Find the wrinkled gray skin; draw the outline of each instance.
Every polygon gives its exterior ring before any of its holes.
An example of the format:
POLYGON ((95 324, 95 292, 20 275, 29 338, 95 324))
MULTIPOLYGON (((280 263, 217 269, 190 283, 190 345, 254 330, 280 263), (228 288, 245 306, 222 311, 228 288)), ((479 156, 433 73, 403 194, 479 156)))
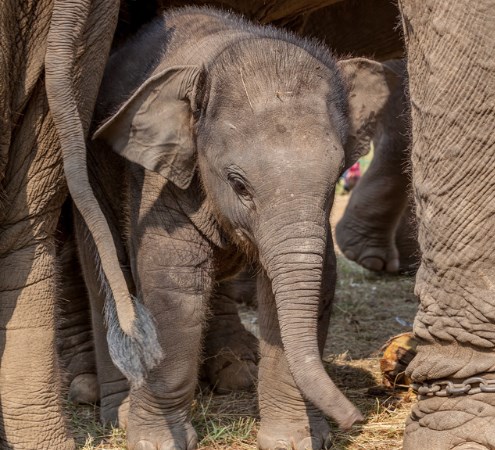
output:
POLYGON ((96 370, 90 308, 87 291, 79 262, 73 227, 72 214, 72 203, 69 198, 63 206, 56 233, 56 254, 60 272, 59 284, 60 288, 60 294, 57 304, 57 331, 56 335, 57 349, 60 359, 63 377, 62 381, 64 391, 69 386, 69 399, 78 403, 96 403, 99 399, 99 388, 96 376, 96 370))
MULTIPOLYGON (((412 104, 413 178, 423 262, 417 276, 417 292, 422 302, 415 329, 423 342, 411 367, 411 375, 417 382, 445 377, 460 378, 495 370, 492 314, 495 218, 493 197, 494 123, 493 49, 494 45, 494 1, 426 2, 419 0, 401 0, 412 104)), ((0 217, 2 364, 0 372, 1 416, 0 437, 3 448, 69 449, 75 447, 65 430, 58 390, 58 370, 54 358, 54 316, 58 267, 55 260, 54 230, 66 190, 62 168, 62 157, 45 95, 44 62, 52 2, 12 2, 4 2, 0 8, 2 64, 0 68, 1 109, 0 166, 2 208, 0 217)), ((493 420, 495 416, 493 394, 478 394, 470 397, 421 399, 406 427, 405 449, 495 448, 493 420)), ((77 68, 67 79, 77 78, 78 109, 86 132, 115 20, 116 2, 95 0, 84 35, 79 40, 77 68)), ((73 12, 83 3, 59 1, 59 11, 73 12)), ((68 14, 67 19, 77 23, 85 14, 68 14)), ((75 36, 73 22, 65 36, 75 36)), ((263 2, 261 9, 272 9, 273 3, 263 2)), ((55 88, 54 96, 65 93, 55 88)))
MULTIPOLYGON (((407 81, 406 60, 392 60, 384 63, 390 74, 391 86, 391 95, 374 135, 368 137, 374 141, 374 157, 368 169, 354 189, 344 214, 336 228, 336 241, 345 256, 370 270, 407 273, 416 272, 420 257, 415 228, 415 217, 413 213, 410 176, 410 167, 409 110, 405 87, 407 81)), ((369 146, 369 140, 360 143, 365 147, 369 146)))
MULTIPOLYGON (((118 251, 130 291, 142 300, 155 319, 165 359, 140 386, 131 391, 127 422, 129 449, 195 448, 196 436, 188 418, 197 378, 201 342, 207 309, 222 300, 222 282, 241 268, 247 257, 260 263, 258 282, 261 333, 258 389, 261 415, 260 448, 269 449, 284 445, 321 449, 330 431, 322 412, 346 429, 362 416, 331 382, 321 364, 320 353, 326 334, 334 285, 335 263, 328 222, 334 186, 339 174, 359 156, 356 144, 364 131, 356 126, 363 110, 369 110, 369 117, 378 117, 389 95, 386 73, 380 64, 360 59, 335 63, 326 50, 277 30, 258 27, 214 11, 191 9, 164 15, 142 30, 135 39, 115 53, 109 61, 98 101, 96 123, 103 123, 96 132, 90 154, 91 180, 111 225, 115 241, 121 241, 118 251), (350 91, 348 107, 342 76, 347 80, 350 91)), ((78 239, 88 289, 93 302, 93 323, 102 323, 101 298, 91 241, 79 220, 78 239)), ((98 375, 103 374, 102 397, 114 396, 124 403, 125 388, 103 345, 104 339, 97 338, 98 375)), ((124 404, 119 412, 112 405, 106 420, 124 419, 124 404)))
MULTIPOLYGON (((77 95, 78 109, 72 118, 80 125, 75 129, 68 127, 64 130, 82 137, 88 130, 94 104, 110 48, 118 14, 118 1, 71 2, 70 7, 63 1, 25 1, 2 1, 0 8, 0 153, 0 313, 0 448, 5 449, 73 449, 76 445, 66 430, 60 391, 60 370, 55 350, 56 300, 60 295, 59 284, 61 267, 58 262, 55 232, 61 208, 67 194, 85 171, 84 157, 86 149, 61 145, 60 111, 68 112, 77 95), (67 170, 78 174, 69 180, 67 170), (64 41, 68 27, 70 38, 64 41), (77 46, 77 63, 74 55, 77 46)), ((90 185, 83 180, 78 186, 79 194, 90 185)))
MULTIPOLYGON (((484 0, 473 3, 467 0, 426 2, 419 0, 400 0, 408 52, 409 89, 412 108, 412 162, 414 194, 418 219, 418 234, 422 255, 421 265, 417 273, 415 291, 420 299, 420 307, 414 323, 414 332, 420 340, 416 356, 407 369, 414 382, 440 379, 463 380, 479 374, 494 379, 495 365, 495 319, 494 314, 495 282, 495 179, 494 175, 495 145, 495 71, 493 49, 495 45, 495 1, 484 0)), ((495 396, 492 392, 465 396, 420 398, 405 427, 404 450, 430 449, 437 450, 495 449, 495 396)))

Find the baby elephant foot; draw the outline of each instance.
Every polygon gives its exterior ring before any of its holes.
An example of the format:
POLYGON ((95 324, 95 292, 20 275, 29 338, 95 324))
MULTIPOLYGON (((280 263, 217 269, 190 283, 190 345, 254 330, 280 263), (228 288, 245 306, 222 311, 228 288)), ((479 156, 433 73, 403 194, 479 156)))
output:
POLYGON ((261 427, 258 436, 258 445, 261 450, 312 450, 329 449, 332 445, 329 425, 323 417, 316 417, 308 421, 294 422, 289 421, 279 422, 272 422, 262 421, 261 427))
POLYGON ((192 450, 197 448, 197 434, 189 421, 172 425, 164 425, 158 426, 152 422, 144 424, 137 428, 130 423, 127 433, 128 445, 128 450, 192 450))
POLYGON ((239 327, 236 333, 232 333, 227 336, 222 332, 211 331, 207 336, 206 347, 206 358, 204 363, 204 367, 210 383, 218 393, 226 393, 238 390, 249 390, 254 387, 257 377, 258 341, 256 337, 249 332, 239 323, 239 327))
POLYGON ((129 397, 127 392, 119 393, 106 397, 101 400, 100 413, 100 421, 105 425, 110 425, 121 428, 126 429, 128 420, 129 408, 129 397))
POLYGON ((99 399, 99 387, 96 374, 87 373, 78 375, 72 380, 69 389, 69 400, 77 404, 95 404, 99 399))
POLYGON ((127 427, 127 418, 129 414, 129 396, 125 394, 125 397, 117 401, 109 402, 102 402, 100 409, 100 420, 103 424, 126 429, 127 427))

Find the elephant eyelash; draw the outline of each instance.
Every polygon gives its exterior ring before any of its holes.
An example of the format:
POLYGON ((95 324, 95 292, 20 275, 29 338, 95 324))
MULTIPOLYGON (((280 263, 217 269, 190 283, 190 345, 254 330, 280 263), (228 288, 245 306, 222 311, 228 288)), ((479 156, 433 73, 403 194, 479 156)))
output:
POLYGON ((229 173, 227 176, 227 180, 236 194, 244 199, 250 200, 252 199, 252 195, 250 192, 247 181, 237 173, 229 173))

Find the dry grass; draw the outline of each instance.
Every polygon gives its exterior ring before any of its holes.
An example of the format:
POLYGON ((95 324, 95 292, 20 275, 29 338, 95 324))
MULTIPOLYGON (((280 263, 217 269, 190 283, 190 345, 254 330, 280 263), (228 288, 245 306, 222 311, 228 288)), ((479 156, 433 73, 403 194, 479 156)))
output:
MULTIPOLYGON (((379 370, 379 359, 380 349, 390 336, 409 330, 403 323, 411 323, 416 309, 416 301, 413 295, 413 280, 406 277, 385 277, 372 274, 338 255, 339 275, 335 305, 324 359, 327 369, 335 381, 366 417, 366 422, 347 433, 333 427, 334 443, 333 450, 350 449, 383 450, 400 449, 404 423, 414 398, 406 391, 391 391, 381 387, 381 376, 379 370)), ((193 407, 193 422, 199 435, 201 450, 242 450, 255 449, 258 421, 255 393, 241 393, 221 396, 202 391, 197 397, 193 407)), ((86 450, 105 449, 125 449, 125 433, 120 430, 103 428, 96 419, 98 412, 96 407, 75 407, 68 405, 71 422, 80 449, 86 450)), ((346 203, 346 198, 337 197, 333 219, 339 216, 346 203)), ((255 313, 244 312, 243 317, 252 327, 256 327, 255 313)))

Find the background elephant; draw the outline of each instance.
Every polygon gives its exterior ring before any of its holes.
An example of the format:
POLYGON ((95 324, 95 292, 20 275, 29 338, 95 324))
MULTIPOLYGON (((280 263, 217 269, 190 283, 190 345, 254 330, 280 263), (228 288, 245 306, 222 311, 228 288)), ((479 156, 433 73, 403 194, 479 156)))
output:
MULTIPOLYGON (((345 256, 371 270, 393 272, 410 272, 416 270, 419 260, 419 251, 415 229, 415 219, 412 202, 412 190, 410 176, 410 148, 409 125, 410 120, 408 102, 406 93, 407 73, 405 60, 391 60, 383 64, 390 72, 392 94, 380 118, 375 134, 368 137, 374 144, 374 157, 368 169, 353 191, 344 215, 336 226, 336 241, 345 256)), ((365 147, 369 147, 369 140, 365 139, 360 143, 365 147)))
MULTIPOLYGON (((197 375, 205 311, 211 298, 214 305, 223 292, 216 283, 234 274, 248 257, 260 262, 261 355, 259 393, 262 424, 259 436, 260 448, 273 448, 276 442, 297 442, 319 449, 329 430, 317 409, 322 409, 343 426, 349 426, 361 416, 334 387, 321 366, 319 349, 326 333, 335 269, 328 219, 334 185, 340 171, 357 157, 355 144, 363 132, 354 115, 357 108, 378 116, 389 95, 387 74, 379 63, 361 60, 338 63, 350 80, 350 132, 344 155, 341 133, 347 119, 342 114, 346 93, 333 59, 322 48, 270 28, 260 28, 214 10, 186 9, 154 20, 111 57, 101 89, 95 121, 102 126, 96 131, 90 153, 91 181, 110 222, 115 241, 122 240, 118 250, 130 291, 143 300, 158 324, 159 338, 167 356, 163 363, 151 372, 141 388, 132 389, 127 427, 130 448, 166 445, 194 448, 196 438, 188 418, 197 375), (128 161, 111 154, 109 146, 128 161), (304 148, 305 159, 297 157, 304 148), (321 388, 330 394, 320 396, 321 388)), ((79 223, 78 241, 89 291, 94 302, 93 323, 102 325, 101 295, 90 240, 79 223)), ((105 378, 102 389, 115 387, 123 394, 122 376, 108 367, 110 360, 97 331, 98 373, 105 378)), ((241 326, 235 310, 230 316, 241 326)))

